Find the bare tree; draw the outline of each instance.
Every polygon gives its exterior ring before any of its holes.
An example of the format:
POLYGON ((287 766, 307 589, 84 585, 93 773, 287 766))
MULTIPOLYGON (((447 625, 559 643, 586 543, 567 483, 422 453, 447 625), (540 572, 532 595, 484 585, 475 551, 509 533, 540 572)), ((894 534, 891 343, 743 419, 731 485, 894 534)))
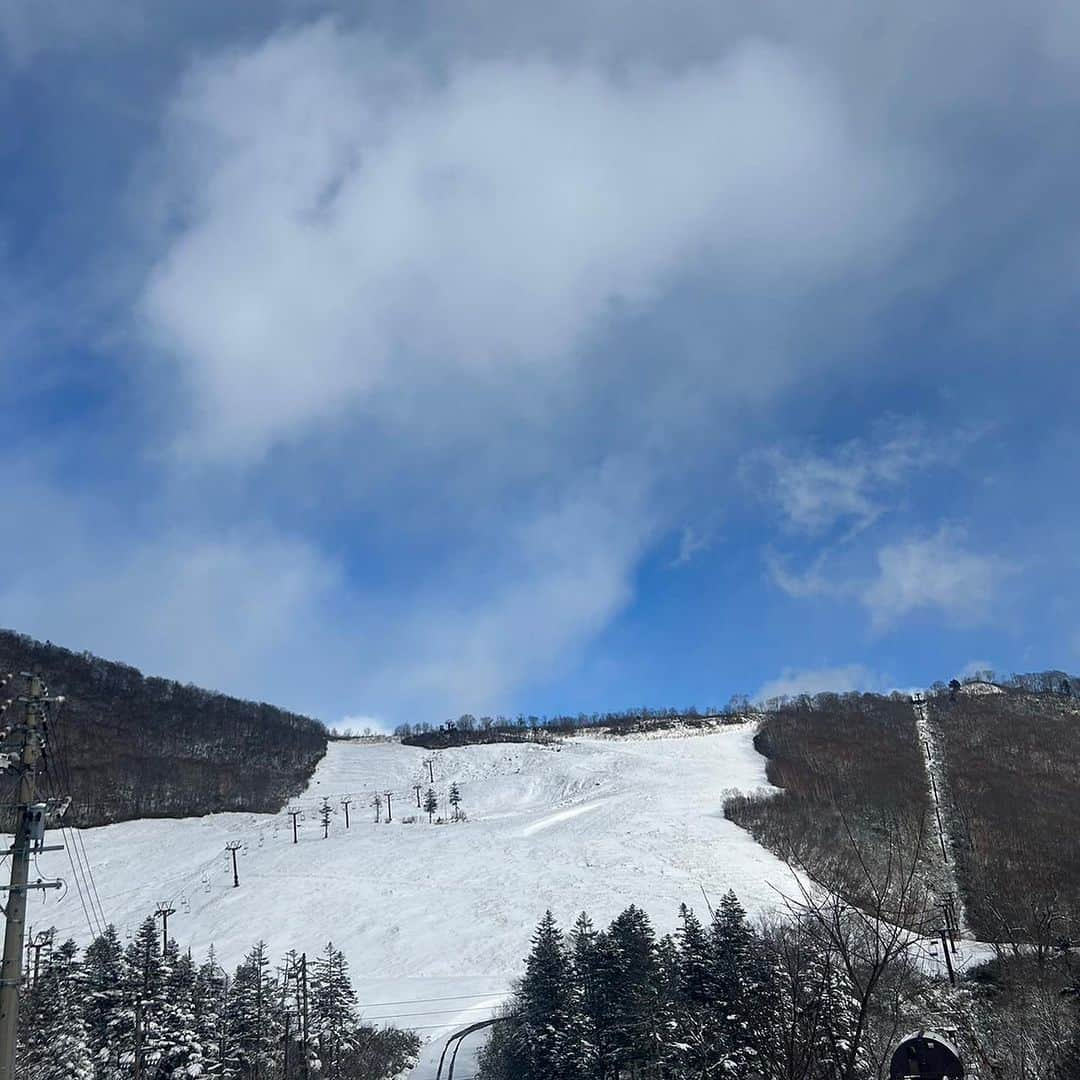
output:
POLYGON ((878 857, 872 860, 853 832, 846 817, 842 818, 847 845, 842 855, 802 861, 791 855, 788 860, 797 883, 797 895, 783 898, 794 921, 816 946, 817 954, 838 968, 851 994, 854 1009, 850 1030, 844 1034, 836 1075, 839 1080, 852 1080, 861 1073, 862 1064, 869 1056, 881 1056, 880 1048, 873 1055, 868 1037, 873 1008, 891 979, 902 983, 913 973, 916 960, 929 935, 936 935, 938 918, 925 879, 926 816, 920 814, 914 821, 896 817, 889 824, 883 845, 878 845, 878 857))

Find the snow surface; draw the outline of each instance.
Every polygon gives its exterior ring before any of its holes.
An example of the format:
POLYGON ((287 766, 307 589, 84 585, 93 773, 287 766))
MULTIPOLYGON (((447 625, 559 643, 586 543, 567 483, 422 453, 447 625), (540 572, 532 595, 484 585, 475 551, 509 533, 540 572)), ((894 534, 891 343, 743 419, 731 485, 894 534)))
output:
POLYGON ((992 683, 978 681, 961 685, 959 692, 968 695, 986 695, 1003 694, 1005 691, 1000 687, 992 683))
MULTIPOLYGON (((366 1019, 395 1021, 434 1038, 413 1076, 419 1080, 433 1076, 443 1034, 492 1014, 520 974, 533 928, 548 907, 566 928, 583 908, 602 926, 632 902, 647 910, 660 932, 674 927, 680 902, 703 910, 702 886, 714 900, 731 887, 751 913, 777 906, 779 893, 796 894, 788 868, 722 815, 725 793, 766 789, 765 759, 752 748, 754 724, 743 724, 692 737, 625 739, 573 738, 557 746, 502 744, 429 752, 396 744, 333 741, 298 806, 305 811, 295 846, 288 815, 223 814, 194 819, 138 820, 82 832, 106 917, 126 935, 162 900, 171 900, 170 934, 202 956, 212 942, 221 961, 232 967, 258 938, 266 940, 275 959, 292 947, 314 955, 330 940, 345 951, 366 1019), (427 788, 426 758, 431 758, 443 816, 450 782, 459 784, 468 822, 432 826, 416 805, 414 783, 427 788), (394 822, 375 823, 371 799, 390 789, 394 822), (229 840, 243 841, 237 889, 223 848, 229 840), (324 840, 316 809, 325 795, 337 810, 324 840), (352 795, 349 830, 338 800, 352 795)), ((78 895, 73 887, 64 896, 31 900, 27 923, 38 929, 53 925, 84 943, 90 935, 78 895)), ((38 875, 73 880, 66 852, 40 855, 38 875)), ((454 1075, 468 1077, 474 1070, 460 1059, 454 1075)))

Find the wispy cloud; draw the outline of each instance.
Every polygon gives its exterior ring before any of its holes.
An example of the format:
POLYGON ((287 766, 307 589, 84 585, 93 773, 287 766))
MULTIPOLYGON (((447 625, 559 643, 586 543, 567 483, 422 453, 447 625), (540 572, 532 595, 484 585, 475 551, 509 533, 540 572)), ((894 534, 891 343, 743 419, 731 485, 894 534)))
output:
POLYGON ((709 548, 710 542, 707 535, 699 531, 693 525, 685 525, 680 533, 678 550, 670 565, 676 567, 684 566, 693 560, 695 556, 709 548))
POLYGON ((884 676, 860 664, 850 664, 839 666, 805 670, 784 669, 781 675, 763 684, 754 696, 755 701, 767 701, 773 698, 793 696, 804 693, 813 695, 821 692, 880 691, 886 688, 888 681, 884 676))
POLYGON ((873 570, 867 571, 852 566, 850 557, 839 567, 833 566, 829 551, 819 553, 806 570, 792 570, 787 560, 770 551, 765 557, 769 580, 789 596, 798 599, 825 597, 856 602, 868 612, 875 631, 887 630, 905 617, 920 611, 934 611, 959 624, 972 624, 987 618, 993 611, 1005 581, 1020 570, 1018 565, 999 556, 972 551, 967 545, 965 531, 953 526, 941 526, 933 534, 913 536, 875 548, 873 570))
POLYGON ((867 528, 889 510, 901 485, 915 473, 942 462, 947 457, 947 445, 941 438, 931 438, 917 419, 890 420, 877 438, 849 440, 824 453, 775 447, 750 454, 743 458, 742 473, 748 483, 758 488, 790 530, 811 534, 822 534, 843 523, 851 535, 867 528))

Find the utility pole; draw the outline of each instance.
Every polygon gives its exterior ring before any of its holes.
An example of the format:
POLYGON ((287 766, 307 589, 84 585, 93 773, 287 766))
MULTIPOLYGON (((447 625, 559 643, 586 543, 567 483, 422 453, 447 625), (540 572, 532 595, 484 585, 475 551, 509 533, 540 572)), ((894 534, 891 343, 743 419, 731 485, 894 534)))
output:
POLYGON ((950 983, 954 988, 956 985, 956 977, 952 961, 947 930, 943 927, 940 934, 947 971, 950 983))
POLYGON ((388 790, 385 794, 387 809, 387 823, 392 822, 391 801, 392 793, 388 790))
POLYGON ((298 809, 286 811, 292 820, 293 841, 295 845, 298 843, 297 827, 297 819, 303 820, 303 811, 298 809))
POLYGON ((346 796, 339 800, 344 810, 345 818, 345 826, 347 830, 349 827, 349 807, 352 801, 351 797, 346 796))
POLYGON ((418 784, 414 785, 414 789, 416 798, 416 805, 418 809, 421 808, 421 797, 422 785, 418 784))
POLYGON ((167 923, 170 916, 176 913, 167 902, 160 902, 154 914, 155 918, 159 917, 162 918, 162 956, 164 957, 166 953, 168 937, 167 932, 167 923))
POLYGON ((237 852, 242 846, 242 842, 237 840, 227 842, 225 848, 226 852, 230 852, 232 856, 232 862, 234 881, 234 889, 239 887, 237 863, 237 852))
POLYGON ((427 758, 424 762, 428 769, 429 773, 429 781, 432 785, 434 781, 433 772, 433 768, 434 758, 427 758))
POLYGON ((28 957, 30 950, 34 951, 32 985, 38 984, 40 954, 43 949, 51 946, 53 942, 53 931, 51 930, 41 931, 28 940, 27 945, 28 957))
POLYGON ((307 968, 306 961, 306 953, 302 953, 300 961, 301 996, 301 1034, 303 1058, 302 1065, 302 1075, 305 1080, 309 1080, 310 1060, 308 1046, 309 1026, 307 968))
POLYGON ((31 856, 45 849, 46 804, 37 801, 35 778, 46 744, 47 712, 50 700, 41 678, 33 674, 24 676, 27 684, 26 693, 17 700, 22 712, 21 721, 0 728, 0 754, 4 767, 19 778, 16 808, 18 818, 13 845, 7 853, 11 858, 11 875, 5 912, 6 922, 2 967, 0 971, 0 1080, 13 1080, 17 1042, 27 893, 31 889, 60 888, 61 882, 28 881, 31 856))

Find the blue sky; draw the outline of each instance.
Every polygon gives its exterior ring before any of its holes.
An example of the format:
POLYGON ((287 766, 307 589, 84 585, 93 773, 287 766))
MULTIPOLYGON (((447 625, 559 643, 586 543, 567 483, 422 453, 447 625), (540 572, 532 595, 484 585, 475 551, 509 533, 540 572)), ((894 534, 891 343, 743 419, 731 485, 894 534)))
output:
POLYGON ((985 664, 1004 671, 1080 666, 1076 482, 1080 143, 1080 16, 1060 2, 911 5, 561 2, 157 4, 0 2, 0 367, 5 385, 0 624, 160 673, 313 712, 325 719, 438 720, 463 712, 571 712, 649 704, 723 704, 731 694, 919 685, 985 664))

